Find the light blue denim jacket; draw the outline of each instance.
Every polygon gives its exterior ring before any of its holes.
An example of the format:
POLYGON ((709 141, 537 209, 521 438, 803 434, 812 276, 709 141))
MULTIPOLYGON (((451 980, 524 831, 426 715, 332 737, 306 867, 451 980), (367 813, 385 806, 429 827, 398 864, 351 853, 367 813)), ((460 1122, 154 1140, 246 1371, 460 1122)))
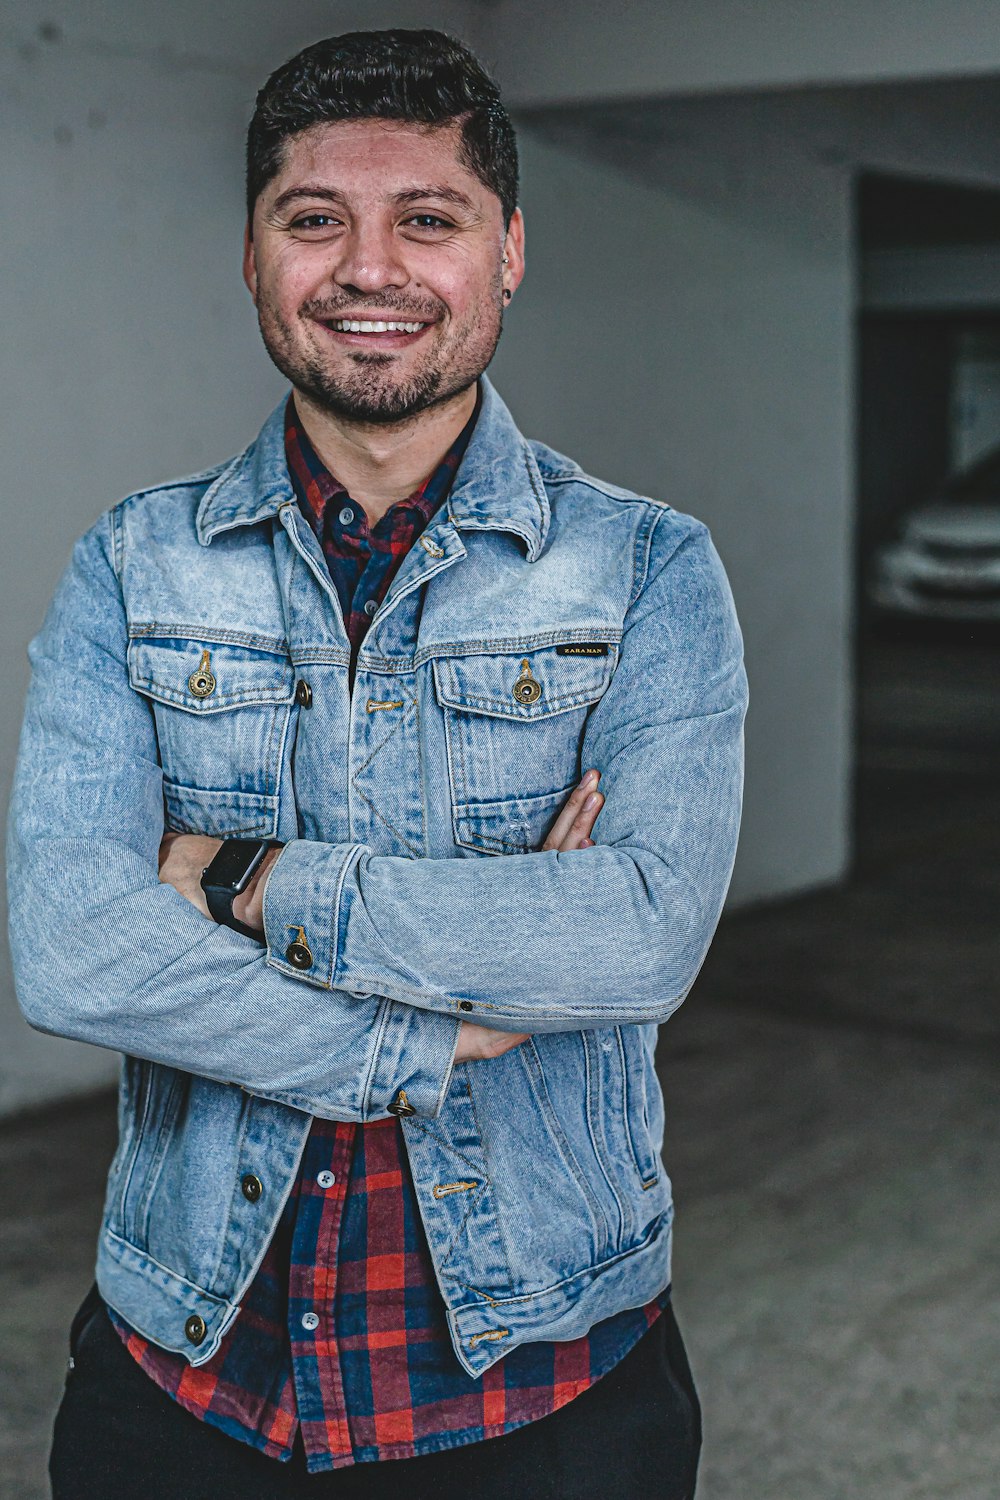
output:
POLYGON ((20 1006, 34 1028, 123 1052, 117 1151, 111 1166, 96 1266, 101 1295, 144 1335, 200 1365, 216 1352, 260 1263, 296 1174, 311 1117, 371 1122, 405 1099, 416 1112, 402 1120, 414 1183, 458 1360, 476 1376, 522 1341, 574 1339, 599 1320, 653 1298, 670 1280, 671 1192, 660 1160, 664 1107, 652 1062, 657 1028, 682 1002, 706 954, 730 878, 739 822, 746 685, 732 596, 705 527, 688 515, 586 476, 574 462, 524 438, 487 380, 481 416, 449 497, 405 558, 362 644, 352 693, 343 616, 320 549, 293 496, 284 460, 282 403, 244 454, 212 471, 129 496, 81 538, 30 654, 33 667, 9 830, 11 936, 20 1006), (218 836, 265 835, 287 842, 265 885, 266 947, 208 920, 156 875, 163 827, 218 836), (599 767, 607 800, 587 851, 539 852, 549 825, 584 768, 599 767), (453 1063, 461 1020, 533 1035, 498 1059, 453 1063), (296 939, 313 956, 306 970, 285 956, 296 939), (259 1197, 241 1190, 248 1173, 264 1184, 259 1197))

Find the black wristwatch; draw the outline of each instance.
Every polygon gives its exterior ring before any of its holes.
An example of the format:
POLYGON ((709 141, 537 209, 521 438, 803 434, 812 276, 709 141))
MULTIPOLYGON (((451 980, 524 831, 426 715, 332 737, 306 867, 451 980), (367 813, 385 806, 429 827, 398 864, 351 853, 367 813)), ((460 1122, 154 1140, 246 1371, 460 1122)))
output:
POLYGON ((217 922, 260 941, 259 932, 238 921, 233 914, 233 899, 246 890, 269 849, 283 847, 274 840, 232 838, 224 840, 218 852, 202 873, 200 883, 212 916, 217 922))

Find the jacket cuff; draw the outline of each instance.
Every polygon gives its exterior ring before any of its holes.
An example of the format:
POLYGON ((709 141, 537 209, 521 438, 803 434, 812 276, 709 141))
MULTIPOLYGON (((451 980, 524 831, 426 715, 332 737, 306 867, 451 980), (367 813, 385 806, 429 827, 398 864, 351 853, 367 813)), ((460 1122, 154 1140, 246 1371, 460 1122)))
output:
POLYGON ((365 1118, 371 1120, 390 1114, 405 1117, 412 1114, 432 1119, 439 1114, 449 1089, 461 1023, 458 1017, 419 1010, 402 1001, 385 1001, 387 1009, 378 1045, 368 1097, 365 1102, 365 1118))
MULTIPOLYGON (((332 845, 296 839, 285 845, 268 874, 264 890, 263 915, 268 964, 289 976, 325 989, 334 989, 333 979, 342 920, 342 896, 345 880, 365 850, 363 845, 332 845)), ((346 991, 355 1000, 371 999, 373 1019, 381 1005, 382 1011, 363 1109, 365 1119, 376 1119, 384 1115, 436 1117, 449 1089, 461 1022, 457 1016, 417 1009, 405 1003, 354 990, 346 991)))
POLYGON ((291 977, 328 989, 333 987, 333 973, 337 954, 342 892, 347 874, 365 850, 360 844, 333 845, 297 839, 285 845, 268 874, 264 890, 263 917, 268 963, 291 977))

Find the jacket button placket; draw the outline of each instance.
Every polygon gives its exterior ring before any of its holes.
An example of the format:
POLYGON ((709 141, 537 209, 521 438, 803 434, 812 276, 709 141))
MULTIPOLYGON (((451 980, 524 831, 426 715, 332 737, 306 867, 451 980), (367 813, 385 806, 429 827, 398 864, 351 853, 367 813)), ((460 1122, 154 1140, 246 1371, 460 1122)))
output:
POLYGON ((415 601, 421 590, 415 590, 398 604, 390 617, 369 632, 364 645, 370 648, 377 632, 378 656, 389 657, 403 669, 397 672, 375 672, 358 665, 353 692, 351 775, 353 788, 362 795, 351 796, 352 838, 381 854, 418 857, 425 853, 420 774, 422 759, 413 671, 408 668, 415 648, 415 601))
POLYGON ((289 787, 288 803, 295 805, 298 837, 335 843, 350 840, 347 812, 348 716, 346 708, 348 674, 345 660, 349 647, 337 606, 319 582, 302 554, 316 545, 305 519, 292 504, 275 539, 275 557, 289 644, 297 665, 293 695, 296 711, 286 764, 294 773, 294 797, 289 787), (293 543, 292 532, 299 538, 302 551, 293 543))

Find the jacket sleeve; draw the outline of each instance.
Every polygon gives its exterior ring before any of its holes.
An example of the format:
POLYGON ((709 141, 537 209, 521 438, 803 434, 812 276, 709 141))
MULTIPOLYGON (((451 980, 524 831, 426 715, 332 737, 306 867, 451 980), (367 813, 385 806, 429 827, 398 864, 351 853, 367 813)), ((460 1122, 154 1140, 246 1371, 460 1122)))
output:
POLYGON ((153 717, 127 678, 125 609, 112 561, 110 516, 105 517, 78 543, 40 632, 28 648, 32 671, 7 835, 10 936, 18 998, 26 1019, 36 1029, 121 1051, 222 1081, 319 1116, 355 1121, 382 1117, 401 1087, 418 1115, 437 1115, 447 1091, 459 1029, 458 1017, 429 1014, 371 991, 359 996, 339 987, 304 988, 268 961, 265 947, 211 921, 158 877, 158 848, 163 830, 162 780, 153 717))
POLYGON ((626 618, 618 663, 608 688, 588 719, 582 743, 582 768, 598 767, 605 799, 590 849, 473 859, 417 859, 375 855, 364 846, 292 841, 273 864, 265 889, 264 910, 271 965, 291 974, 282 956, 289 929, 304 927, 317 957, 313 969, 296 975, 305 986, 329 984, 386 995, 438 1013, 460 1013, 487 1026, 536 1032, 666 1019, 683 1000, 703 962, 720 914, 734 862, 742 795, 742 729, 747 699, 741 637, 725 573, 705 527, 695 521, 685 530, 673 512, 662 511, 654 528, 642 579, 626 618))

